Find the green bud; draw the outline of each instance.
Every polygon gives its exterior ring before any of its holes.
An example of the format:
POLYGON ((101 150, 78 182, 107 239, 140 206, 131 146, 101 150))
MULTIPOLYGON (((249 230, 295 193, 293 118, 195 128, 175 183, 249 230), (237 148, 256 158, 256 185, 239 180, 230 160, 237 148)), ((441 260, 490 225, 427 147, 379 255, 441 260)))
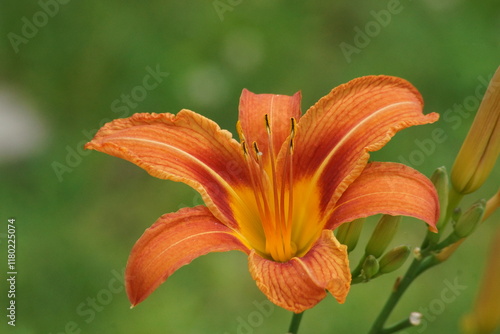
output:
POLYGON ((440 217, 437 223, 438 231, 442 227, 446 214, 447 210, 449 193, 448 194, 449 185, 447 172, 445 167, 443 166, 436 169, 430 179, 433 183, 437 191, 440 207, 440 217))
POLYGON ((451 216, 453 225, 454 224, 456 224, 460 218, 462 214, 462 209, 458 207, 454 209, 451 216))
POLYGON ((411 252, 410 247, 402 245, 404 246, 399 246, 394 248, 388 252, 381 258, 379 262, 380 268, 379 273, 383 274, 392 272, 400 268, 405 262, 411 252))
POLYGON ((454 233, 460 238, 464 238, 467 237, 474 232, 479 223, 482 219, 486 205, 485 200, 480 200, 472 205, 468 210, 461 215, 454 227, 455 229, 454 233))
POLYGON ((387 247, 392 240, 397 230, 399 223, 401 220, 401 216, 383 215, 379 221, 373 232, 371 237, 366 246, 365 250, 366 254, 375 256, 376 258, 380 257, 387 247))
POLYGON ((338 241, 342 244, 346 245, 348 248, 348 252, 351 252, 356 246, 360 236, 363 226, 365 218, 361 218, 353 221, 349 223, 345 223, 338 227, 336 237, 338 241))
POLYGON ((368 255, 365 260, 363 264, 363 275, 366 281, 367 280, 368 280, 374 276, 379 272, 379 263, 377 259, 373 256, 372 255, 368 255))

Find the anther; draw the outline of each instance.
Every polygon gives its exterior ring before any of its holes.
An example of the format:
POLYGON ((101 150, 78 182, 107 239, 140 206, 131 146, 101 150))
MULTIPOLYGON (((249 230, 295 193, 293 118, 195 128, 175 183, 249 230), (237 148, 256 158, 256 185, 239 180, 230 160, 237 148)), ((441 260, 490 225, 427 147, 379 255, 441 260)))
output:
POLYGON ((241 144, 243 151, 244 155, 247 156, 248 154, 246 143, 245 141, 242 141, 241 144))
POLYGON ((293 117, 289 120, 291 120, 291 124, 290 137, 290 149, 293 150, 293 140, 295 136, 295 119, 293 117))
POLYGON ((269 134, 271 131, 269 116, 270 115, 266 114, 264 115, 265 121, 266 129, 269 134))
POLYGON ((261 153, 258 147, 257 142, 253 142, 253 147, 254 151, 257 156, 257 158, 258 158, 263 155, 262 151, 261 153))

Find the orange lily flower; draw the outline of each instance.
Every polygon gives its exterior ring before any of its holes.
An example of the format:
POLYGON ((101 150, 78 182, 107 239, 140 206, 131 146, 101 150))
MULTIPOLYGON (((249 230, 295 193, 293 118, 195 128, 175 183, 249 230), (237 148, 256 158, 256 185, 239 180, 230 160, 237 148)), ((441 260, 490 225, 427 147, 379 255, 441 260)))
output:
POLYGON ((143 168, 154 177, 187 183, 200 193, 206 205, 182 209, 175 213, 165 214, 146 231, 134 246, 127 264, 126 275, 127 292, 132 305, 140 303, 175 271, 199 256, 212 252, 239 250, 248 255, 250 273, 262 292, 275 304, 297 313, 313 307, 326 296, 326 289, 342 304, 350 288, 351 277, 346 246, 339 244, 332 231, 343 223, 378 213, 413 216, 425 221, 433 231, 439 215, 438 197, 432 183, 417 171, 398 163, 368 162, 369 152, 382 148, 396 132, 409 126, 430 123, 439 119, 437 114, 422 115, 422 98, 416 89, 405 80, 387 76, 369 76, 356 79, 334 89, 301 116, 300 93, 290 96, 252 93, 244 89, 240 101, 238 129, 241 142, 236 141, 228 131, 221 130, 216 123, 192 111, 183 110, 176 114, 136 114, 129 118, 115 120, 102 127, 86 147, 128 160, 143 168))

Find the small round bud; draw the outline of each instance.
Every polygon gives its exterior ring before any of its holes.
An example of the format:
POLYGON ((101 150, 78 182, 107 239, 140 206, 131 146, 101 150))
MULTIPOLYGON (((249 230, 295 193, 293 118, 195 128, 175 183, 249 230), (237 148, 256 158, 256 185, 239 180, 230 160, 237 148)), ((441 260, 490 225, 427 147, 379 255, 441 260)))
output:
POLYGON ((363 275, 366 280, 368 280, 374 276, 379 272, 379 263, 377 259, 373 256, 372 255, 368 255, 363 264, 363 275))
POLYGON ((409 317, 409 321, 411 325, 416 326, 420 325, 422 320, 423 316, 421 313, 417 312, 412 312, 409 317))

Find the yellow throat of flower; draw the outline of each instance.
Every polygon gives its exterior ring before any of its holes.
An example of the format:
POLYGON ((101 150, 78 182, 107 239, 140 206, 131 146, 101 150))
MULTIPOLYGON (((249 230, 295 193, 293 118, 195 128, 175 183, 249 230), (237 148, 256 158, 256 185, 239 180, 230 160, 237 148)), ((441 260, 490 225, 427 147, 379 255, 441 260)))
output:
MULTIPOLYGON (((293 158, 293 143, 295 132, 295 119, 291 117, 290 134, 286 141, 285 151, 277 155, 273 147, 273 138, 268 115, 265 115, 265 123, 269 146, 265 157, 255 141, 250 147, 244 139, 241 143, 251 178, 252 188, 240 189, 238 192, 244 200, 246 208, 245 210, 234 210, 240 213, 237 218, 242 228, 242 235, 247 239, 250 246, 262 256, 278 262, 285 262, 296 256, 300 256, 307 251, 317 235, 321 232, 303 223, 309 218, 304 205, 294 208, 294 202, 297 203, 297 185, 294 181, 292 158, 293 158)), ((298 194, 301 199, 305 194, 298 194)))

